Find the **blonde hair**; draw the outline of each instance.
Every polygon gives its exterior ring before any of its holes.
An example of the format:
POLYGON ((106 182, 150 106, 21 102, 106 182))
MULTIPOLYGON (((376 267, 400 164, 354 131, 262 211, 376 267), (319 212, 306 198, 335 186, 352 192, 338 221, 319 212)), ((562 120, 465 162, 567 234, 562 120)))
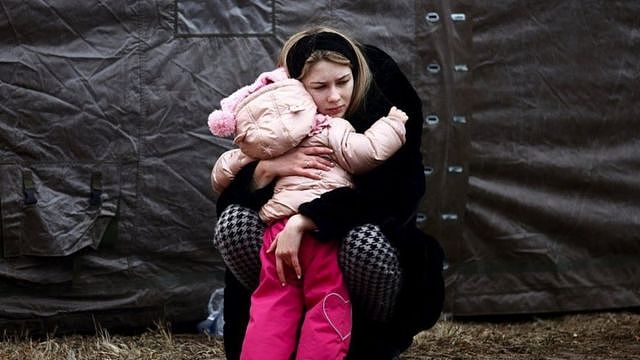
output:
POLYGON ((291 49, 303 38, 310 35, 326 32, 336 34, 343 38, 350 46, 353 50, 356 58, 357 64, 351 64, 351 61, 339 52, 328 50, 315 50, 305 61, 304 66, 298 78, 301 79, 307 74, 311 66, 322 60, 349 66, 358 70, 354 74, 354 80, 353 93, 351 97, 351 102, 348 107, 345 116, 347 117, 351 115, 355 112, 364 104, 366 95, 372 82, 372 76, 364 55, 359 44, 349 36, 335 29, 324 26, 320 26, 307 29, 294 34, 285 41, 279 55, 277 65, 287 68, 287 58, 291 49))

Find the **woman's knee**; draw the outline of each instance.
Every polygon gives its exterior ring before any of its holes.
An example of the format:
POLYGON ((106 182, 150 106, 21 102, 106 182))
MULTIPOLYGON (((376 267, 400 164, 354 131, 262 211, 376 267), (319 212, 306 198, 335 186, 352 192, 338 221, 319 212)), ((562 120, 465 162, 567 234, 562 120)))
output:
POLYGON ((400 269, 397 251, 390 243, 378 226, 370 224, 366 224, 357 227, 350 231, 343 241, 340 252, 340 260, 343 267, 348 266, 351 270, 371 275, 376 274, 385 274, 390 277, 400 277, 400 269))
POLYGON ((396 298, 401 286, 401 270, 396 249, 392 246, 379 228, 374 225, 363 225, 352 230, 344 240, 339 256, 340 264, 355 306, 360 308, 370 320, 385 322, 390 320, 393 313, 396 298))
POLYGON ((262 236, 264 229, 264 224, 259 218, 257 212, 247 208, 236 205, 231 205, 221 213, 216 226, 214 236, 214 243, 227 267, 245 288, 251 290, 255 289, 258 281, 260 270, 260 265, 259 252, 262 245, 262 236))
POLYGON ((248 208, 237 205, 230 205, 221 213, 216 225, 213 239, 214 245, 221 251, 233 247, 249 245, 251 248, 256 247, 251 245, 260 245, 261 236, 264 229, 264 225, 260 219, 257 212, 248 208))

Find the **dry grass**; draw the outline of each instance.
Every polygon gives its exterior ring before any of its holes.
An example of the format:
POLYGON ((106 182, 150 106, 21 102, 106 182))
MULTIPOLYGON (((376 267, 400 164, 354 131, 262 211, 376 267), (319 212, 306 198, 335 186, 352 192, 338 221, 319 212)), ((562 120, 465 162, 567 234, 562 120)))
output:
MULTIPOLYGON (((506 322, 483 322, 440 320, 434 328, 417 336, 412 347, 402 355, 400 359, 640 359, 640 314, 627 312, 613 313, 584 314, 506 322)), ((123 336, 110 334, 99 328, 95 336, 78 335, 62 337, 51 336, 44 339, 34 339, 26 335, 14 336, 5 335, 0 343, 0 359, 38 359, 69 360, 92 359, 109 360, 132 359, 165 359, 169 360, 224 359, 221 340, 197 334, 173 334, 163 325, 158 325, 154 328, 137 336, 123 336)))
POLYGON ((402 359, 561 359, 640 359, 640 313, 601 313, 571 315, 549 318, 536 318, 525 321, 511 322, 477 322, 439 321, 434 328, 417 336, 412 347, 403 355, 402 359))
POLYGON ((172 334, 164 324, 157 324, 155 328, 136 336, 129 336, 113 335, 103 329, 98 329, 95 336, 79 335, 60 337, 49 337, 45 339, 35 340, 26 335, 14 336, 5 336, 0 345, 0 359, 67 360, 126 360, 151 360, 224 359, 224 353, 221 340, 198 334, 172 334))

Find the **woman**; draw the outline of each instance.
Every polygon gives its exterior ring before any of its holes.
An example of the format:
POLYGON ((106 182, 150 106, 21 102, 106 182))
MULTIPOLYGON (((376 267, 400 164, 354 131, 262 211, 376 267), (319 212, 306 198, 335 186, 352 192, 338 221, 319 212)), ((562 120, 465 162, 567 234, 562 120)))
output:
MULTIPOLYGON (((343 119, 318 114, 316 103, 301 81, 289 78, 285 69, 281 67, 261 74, 254 83, 240 89, 221 101, 224 110, 216 110, 209 117, 209 125, 214 135, 233 136, 238 148, 223 153, 216 162, 212 174, 212 186, 221 193, 239 170, 251 162, 276 157, 295 147, 321 146, 331 148, 334 152, 327 157, 335 164, 320 180, 299 176, 280 176, 275 184, 273 197, 257 213, 266 226, 260 256, 261 262, 260 281, 251 298, 250 319, 244 339, 241 359, 289 359, 293 354, 302 359, 342 359, 348 354, 351 331, 351 310, 350 299, 338 262, 338 242, 319 241, 306 232, 302 241, 299 236, 289 237, 296 245, 296 257, 292 258, 295 272, 285 270, 272 250, 277 248, 278 238, 288 219, 294 221, 299 204, 308 202, 333 189, 352 186, 351 174, 363 173, 382 163, 404 144, 406 114, 394 107, 362 134, 356 132, 349 122, 343 119)), ((344 81, 345 93, 351 93, 353 78, 350 66, 321 61, 310 64, 301 79, 312 84, 332 70, 336 70, 344 81)))
MULTIPOLYGON (((289 222, 278 238, 276 256, 285 267, 295 262, 302 232, 311 231, 316 238, 323 241, 341 241, 339 259, 353 302, 353 327, 349 357, 356 359, 380 359, 391 358, 408 347, 416 333, 433 325, 439 316, 443 301, 442 266, 442 250, 435 240, 418 230, 415 223, 415 213, 425 185, 420 150, 422 122, 421 102, 413 88, 392 59, 382 51, 372 46, 359 47, 354 41, 333 29, 321 27, 307 30, 291 36, 283 46, 277 65, 287 67, 291 77, 300 79, 314 99, 320 113, 347 119, 359 133, 368 128, 374 120, 384 115, 393 104, 410 115, 406 125, 406 143, 395 155, 371 172, 354 178, 354 188, 339 188, 300 206, 298 221, 289 222), (313 79, 304 79, 305 64, 319 62, 349 65, 353 79, 352 89, 345 89, 343 74, 329 68, 313 79)), ((237 358, 248 319, 249 295, 257 283, 260 263, 258 255, 264 227, 255 212, 272 196, 274 178, 295 174, 317 179, 331 165, 323 158, 330 150, 323 148, 303 148, 292 151, 275 159, 255 162, 245 166, 219 198, 217 204, 219 222, 216 228, 215 241, 227 265, 225 300, 225 350, 229 359, 237 358)))

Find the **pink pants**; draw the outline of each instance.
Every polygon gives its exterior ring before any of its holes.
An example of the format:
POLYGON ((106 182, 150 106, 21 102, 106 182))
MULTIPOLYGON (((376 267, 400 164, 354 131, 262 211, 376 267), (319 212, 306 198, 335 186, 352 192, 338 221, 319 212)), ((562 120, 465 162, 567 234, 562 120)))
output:
POLYGON ((349 347, 351 330, 351 305, 337 260, 337 242, 322 243, 308 234, 303 237, 298 255, 303 274, 301 279, 297 279, 293 270, 287 267, 287 284, 283 287, 277 275, 274 252, 267 254, 267 250, 276 236, 284 227, 286 220, 282 220, 267 227, 264 233, 263 244, 260 254, 262 266, 258 288, 253 293, 251 299, 250 318, 242 348, 241 359, 260 359, 289 360, 294 353, 297 359, 343 359, 346 355, 349 347))

